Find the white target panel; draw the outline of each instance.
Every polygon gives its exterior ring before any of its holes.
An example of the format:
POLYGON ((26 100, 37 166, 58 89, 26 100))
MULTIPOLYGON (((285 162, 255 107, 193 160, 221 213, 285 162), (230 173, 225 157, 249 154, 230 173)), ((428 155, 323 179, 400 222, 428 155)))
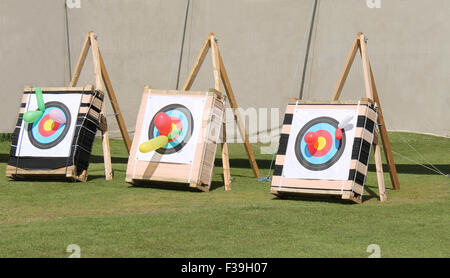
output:
POLYGON ((149 95, 145 109, 142 128, 139 139, 139 145, 151 139, 161 135, 155 125, 155 116, 160 112, 164 112, 169 115, 173 123, 175 123, 181 132, 178 136, 172 139, 162 148, 147 153, 143 153, 138 150, 136 154, 136 160, 147 161, 154 161, 185 164, 192 164, 196 151, 198 139, 202 125, 202 117, 205 109, 206 97, 198 97, 162 95, 149 95))
POLYGON ((297 109, 294 113, 286 153, 286 158, 283 170, 282 176, 286 178, 315 179, 342 180, 348 180, 352 150, 355 134, 355 130, 358 113, 357 109, 297 109), (342 129, 342 138, 336 139, 335 134, 340 122, 348 120, 351 119, 342 129), (314 144, 308 144, 306 137, 308 133, 315 133, 317 138, 314 144))
MULTIPOLYGON (((22 120, 15 157, 68 157, 71 151, 71 147, 74 136, 75 127, 82 97, 82 94, 45 93, 43 97, 45 104, 45 110, 40 119, 33 123, 27 123, 22 120), (54 125, 50 128, 48 123, 53 121, 49 118, 49 113, 55 109, 60 110, 65 118, 66 124, 58 124, 54 125)), ((37 100, 32 94, 28 99, 25 107, 25 111, 38 110, 37 100)))

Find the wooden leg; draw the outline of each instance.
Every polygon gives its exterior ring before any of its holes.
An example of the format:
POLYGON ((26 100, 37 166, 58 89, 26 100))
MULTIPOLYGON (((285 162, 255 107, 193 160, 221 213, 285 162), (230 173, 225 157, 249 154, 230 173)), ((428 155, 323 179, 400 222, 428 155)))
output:
POLYGON ((387 198, 385 190, 385 185, 383 172, 381 155, 380 146, 379 144, 374 144, 374 156, 376 167, 378 186, 380 198, 380 201, 383 202, 387 200, 387 198))
POLYGON ((124 143, 129 154, 131 146, 131 141, 121 112, 116 98, 115 93, 113 88, 108 74, 102 57, 100 51, 99 52, 99 58, 103 80, 115 115, 124 143))
POLYGON ((223 169, 224 181, 225 189, 226 191, 231 190, 231 179, 230 166, 229 161, 228 146, 226 142, 226 125, 224 121, 222 128, 222 141, 221 145, 222 151, 222 159, 223 169))
POLYGON ((379 131, 383 147, 384 152, 389 169, 390 178, 393 186, 396 190, 400 189, 400 186, 393 156, 390 143, 388 137, 386 125, 384 119, 378 94, 373 75, 372 69, 370 63, 369 64, 370 76, 373 87, 373 94, 374 100, 377 104, 378 108, 378 117, 379 131))
POLYGON ((110 147, 109 136, 109 132, 107 126, 107 122, 105 117, 102 113, 101 117, 102 125, 106 128, 100 132, 102 132, 102 144, 104 160, 105 175, 105 179, 108 180, 112 180, 113 176, 113 173, 111 159, 110 147))
POLYGON ((224 64, 219 51, 218 50, 218 54, 220 65, 220 72, 222 81, 233 111, 236 123, 237 123, 240 133, 244 140, 244 145, 251 167, 256 178, 258 178, 261 176, 252 147, 249 140, 244 124, 238 110, 238 105, 227 74, 224 64))

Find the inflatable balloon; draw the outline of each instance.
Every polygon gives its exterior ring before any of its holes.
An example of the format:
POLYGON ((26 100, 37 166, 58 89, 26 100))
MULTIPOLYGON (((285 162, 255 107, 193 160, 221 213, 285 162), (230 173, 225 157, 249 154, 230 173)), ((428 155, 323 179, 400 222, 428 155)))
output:
POLYGON ((36 87, 35 89, 35 93, 38 107, 40 111, 44 112, 45 110, 45 104, 43 98, 42 91, 40 87, 36 87))
POLYGON ((168 139, 171 140, 178 136, 181 132, 181 131, 173 122, 172 124, 172 129, 170 133, 168 135, 168 139))
POLYGON ((65 124, 66 120, 64 114, 61 110, 57 109, 54 109, 50 111, 49 115, 50 119, 51 119, 56 122, 61 124, 65 124))
POLYGON ((31 124, 32 123, 38 120, 39 120, 43 113, 43 111, 39 111, 31 110, 33 111, 28 111, 24 113, 23 118, 24 121, 31 124))
POLYGON ((335 132, 335 137, 337 140, 341 140, 342 138, 342 134, 343 136, 342 131, 342 129, 338 128, 337 128, 335 132))
POLYGON ((168 140, 169 140, 167 136, 162 135, 157 137, 143 143, 139 146, 139 148, 140 152, 145 153, 164 147, 168 142, 168 140))
POLYGON ((305 141, 308 145, 312 145, 316 143, 318 139, 318 137, 317 133, 313 132, 308 132, 305 136, 305 141))
POLYGON ((171 132, 172 128, 172 122, 171 118, 168 114, 164 112, 161 112, 157 114, 156 113, 154 122, 156 127, 161 135, 165 135, 166 136, 171 132))

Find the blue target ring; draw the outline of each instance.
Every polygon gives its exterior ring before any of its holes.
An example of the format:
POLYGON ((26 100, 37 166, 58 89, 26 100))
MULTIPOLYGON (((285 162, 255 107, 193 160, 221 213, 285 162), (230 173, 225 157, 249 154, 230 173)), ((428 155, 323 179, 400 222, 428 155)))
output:
MULTIPOLYGON (((192 115, 188 108, 180 104, 172 104, 162 108, 157 112, 155 113, 155 117, 159 112, 164 112, 172 118, 180 119, 179 128, 181 127, 181 132, 178 136, 161 148, 155 151, 161 154, 169 154, 177 152, 181 150, 187 143, 191 137, 193 132, 194 126, 193 116, 192 115)), ((149 127, 149 133, 148 131, 149 140, 156 137, 160 136, 160 134, 154 123, 155 118, 153 117, 149 127)))
POLYGON ((53 147, 60 143, 64 139, 68 132, 70 127, 71 120, 70 111, 67 106, 60 102, 53 101, 51 102, 45 103, 45 109, 43 114, 40 119, 36 121, 32 124, 28 124, 28 137, 31 144, 36 147, 40 149, 48 149, 53 147), (58 124, 57 123, 58 127, 48 132, 42 129, 45 122, 49 117, 49 113, 55 109, 60 110, 63 114, 65 118, 66 122, 65 124, 58 124))
POLYGON ((310 170, 317 171, 325 170, 330 167, 338 161, 344 151, 346 139, 345 132, 343 129, 341 141, 335 138, 335 133, 338 125, 338 121, 329 117, 318 117, 306 123, 297 135, 294 148, 295 148, 295 154, 301 165, 310 170), (311 147, 306 144, 305 135, 309 132, 315 132, 321 134, 325 141, 325 145, 324 150, 320 150, 316 153, 311 153, 311 147))

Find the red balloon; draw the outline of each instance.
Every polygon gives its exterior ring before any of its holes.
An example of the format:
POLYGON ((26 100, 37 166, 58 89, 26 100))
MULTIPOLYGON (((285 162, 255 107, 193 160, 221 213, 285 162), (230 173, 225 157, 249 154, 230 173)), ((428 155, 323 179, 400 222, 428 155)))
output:
POLYGON ((165 135, 166 136, 171 132, 172 126, 172 122, 171 118, 168 114, 164 112, 159 112, 161 113, 156 114, 154 122, 156 127, 161 135, 165 135))
POLYGON ((335 132, 335 137, 337 140, 341 140, 342 138, 342 134, 343 136, 342 131, 342 129, 337 128, 335 132))
POLYGON ((317 133, 313 132, 308 132, 305 136, 305 141, 308 145, 312 145, 316 143, 318 139, 318 137, 317 133))

